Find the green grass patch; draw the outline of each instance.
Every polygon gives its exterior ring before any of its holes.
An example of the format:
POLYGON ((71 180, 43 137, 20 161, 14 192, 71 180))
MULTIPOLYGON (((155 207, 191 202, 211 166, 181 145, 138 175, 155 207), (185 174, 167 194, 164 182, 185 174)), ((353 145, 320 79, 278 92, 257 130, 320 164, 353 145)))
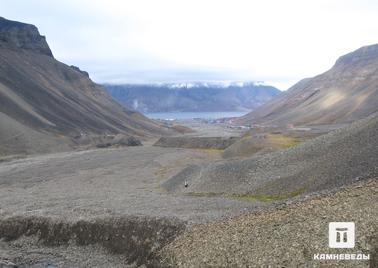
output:
POLYGON ((1 155, 0 153, 0 162, 7 162, 19 159, 22 159, 27 157, 28 156, 23 154, 15 155, 1 155))
POLYGON ((208 148, 206 149, 198 149, 201 150, 203 152, 210 154, 220 154, 224 152, 224 149, 218 149, 208 148))
POLYGON ((281 195, 275 195, 255 194, 248 194, 250 193, 242 194, 233 194, 227 196, 229 197, 238 200, 245 201, 249 201, 270 202, 279 201, 291 198, 298 196, 302 194, 306 191, 304 188, 300 188, 290 193, 281 195))
POLYGON ((292 137, 283 135, 281 134, 271 134, 267 135, 267 140, 268 142, 281 148, 289 148, 301 143, 301 140, 297 138, 292 137))
POLYGON ((207 192, 192 192, 186 193, 186 195, 196 197, 205 197, 209 198, 214 197, 222 197, 229 198, 241 201, 257 202, 255 201, 264 202, 269 202, 280 201, 284 200, 298 196, 302 194, 307 191, 303 187, 292 192, 287 194, 277 195, 253 194, 249 193, 241 194, 229 194, 225 193, 207 192))
POLYGON ((190 193, 185 194, 189 196, 200 197, 215 197, 224 196, 224 194, 223 193, 207 192, 188 192, 190 193))
POLYGON ((247 201, 254 202, 252 201, 267 202, 272 202, 278 200, 278 198, 274 196, 267 195, 245 194, 233 194, 228 196, 230 197, 230 198, 242 201, 247 201))

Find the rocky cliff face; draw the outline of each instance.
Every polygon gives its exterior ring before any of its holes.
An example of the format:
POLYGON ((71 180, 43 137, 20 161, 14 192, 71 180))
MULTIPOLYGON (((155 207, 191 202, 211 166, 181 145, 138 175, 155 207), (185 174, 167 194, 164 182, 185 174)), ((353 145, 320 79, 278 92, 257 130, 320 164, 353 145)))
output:
POLYGON ((98 135, 115 135, 120 134, 141 137, 169 134, 170 130, 138 113, 120 105, 111 98, 102 87, 91 81, 87 73, 74 66, 68 66, 54 59, 48 45, 35 26, 7 20, 0 18, 0 154, 55 152, 59 148, 64 151, 78 140, 98 135))
POLYGON ((0 17, 0 48, 17 49, 23 49, 28 50, 45 55, 53 57, 53 55, 46 41, 45 36, 40 35, 38 29, 34 25, 3 19, 5 18, 0 17))

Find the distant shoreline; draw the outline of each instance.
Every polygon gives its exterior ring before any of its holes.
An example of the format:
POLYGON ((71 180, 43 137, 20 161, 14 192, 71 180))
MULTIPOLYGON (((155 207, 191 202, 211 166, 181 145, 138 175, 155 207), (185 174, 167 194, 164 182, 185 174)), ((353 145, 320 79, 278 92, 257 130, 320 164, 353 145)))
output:
POLYGON ((217 119, 222 118, 239 117, 244 115, 248 113, 248 111, 235 111, 229 112, 230 111, 226 112, 164 112, 148 113, 144 113, 144 115, 152 119, 172 120, 193 119, 197 118, 202 119, 217 119))

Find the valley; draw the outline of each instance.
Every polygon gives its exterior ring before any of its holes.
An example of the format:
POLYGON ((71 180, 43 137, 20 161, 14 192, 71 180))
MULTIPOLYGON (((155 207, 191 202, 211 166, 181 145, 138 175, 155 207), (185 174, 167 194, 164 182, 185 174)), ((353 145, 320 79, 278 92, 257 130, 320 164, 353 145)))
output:
MULTIPOLYGON (((0 164, 0 228, 16 236, 9 243, 0 242, 0 254, 6 259, 38 267, 68 265, 94 265, 120 267, 147 264, 152 267, 177 264, 171 262, 172 254, 183 260, 183 268, 203 263, 202 254, 206 254, 207 264, 216 265, 225 260, 218 257, 218 246, 228 247, 233 245, 232 239, 219 241, 210 234, 220 229, 231 235, 234 227, 261 221, 281 225, 285 228, 307 228, 306 221, 302 223, 285 222, 282 209, 290 211, 299 216, 308 204, 327 201, 334 194, 352 196, 354 204, 376 203, 374 190, 376 171, 372 170, 369 182, 351 181, 325 188, 315 188, 306 194, 301 190, 289 185, 271 186, 268 192, 253 193, 249 188, 251 182, 236 181, 241 190, 235 191, 227 177, 239 178, 239 172, 245 172, 244 167, 235 169, 234 165, 249 158, 235 155, 230 163, 225 150, 211 148, 218 143, 206 143, 209 147, 198 146, 196 139, 214 139, 215 132, 224 139, 235 137, 234 145, 243 140, 242 135, 246 132, 232 128, 227 123, 211 124, 185 120, 177 123, 193 128, 196 132, 179 135, 176 139, 191 139, 191 148, 183 148, 175 142, 168 146, 160 147, 157 138, 144 141, 143 146, 100 149, 37 155, 0 164), (87 229, 80 230, 76 235, 90 235, 87 246, 79 247, 71 243, 78 240, 74 236, 77 224, 90 224, 95 228, 108 228, 107 232, 113 233, 124 225, 128 226, 126 232, 122 230, 124 243, 130 243, 135 248, 142 248, 146 255, 136 254, 129 247, 113 248, 108 246, 102 236, 87 229), (197 167, 206 167, 202 172, 208 172, 207 165, 215 165, 216 180, 206 182, 213 174, 206 175, 197 181, 190 178, 197 167), (196 235, 209 235, 214 242, 201 245, 202 253, 196 253, 188 239, 199 241, 196 235), (157 221, 153 224, 163 240, 154 246, 148 243, 152 236, 145 221, 157 221), (33 226, 42 233, 27 233, 26 226, 33 226), (130 240, 129 234, 140 232, 136 237, 138 241, 130 240), (43 233, 43 228, 48 228, 50 234, 46 237, 43 233), (185 258, 187 251, 198 257, 185 258), (222 171, 216 171, 220 166, 228 166, 222 171), (189 182, 188 188, 184 188, 184 179, 189 182), (119 253, 108 254, 114 250, 119 253)), ((293 135, 314 142, 326 132, 333 136, 342 130, 332 131, 326 126, 306 130, 305 135, 299 135, 292 130, 280 128, 284 138, 293 135)), ((252 155, 257 162, 274 155, 268 142, 264 150, 252 155)), ((277 129, 250 129, 250 135, 277 135, 277 129)), ((291 154, 300 145, 275 148, 276 154, 291 154)), ((269 165, 264 170, 272 177, 282 175, 282 170, 275 170, 269 165)), ((377 133, 376 116, 372 116, 373 120, 361 125, 373 125, 374 131, 367 135, 377 133)), ((230 264, 241 264, 255 259, 230 259, 230 264)), ((357 222, 365 227, 373 219, 361 217, 357 222)), ((366 244, 374 246, 375 237, 366 237, 366 244)), ((365 211, 374 218, 375 209, 370 207, 365 211)), ((314 210, 313 217, 320 217, 323 210, 314 210)), ((344 215, 350 215, 355 207, 349 206, 344 215)), ((292 237, 285 230, 284 239, 297 240, 292 237)), ((313 263, 305 253, 302 262, 313 263)), ((282 264, 279 250, 274 260, 282 264)), ((333 203, 337 206, 342 205, 334 198, 333 203)), ((258 260, 263 264, 271 259, 258 260)), ((328 219, 322 217, 323 226, 328 219)), ((263 239, 265 234, 260 234, 259 239, 263 239)), ((246 250, 245 255, 254 254, 246 250)), ((315 250, 308 247, 308 252, 315 250)))
POLYGON ((0 193, 0 217, 36 215, 72 219, 122 215, 130 215, 160 217, 176 217, 182 220, 194 223, 205 222, 241 213, 256 208, 258 204, 222 198, 197 198, 186 195, 170 195, 160 186, 166 179, 191 164, 219 161, 221 157, 220 153, 206 150, 156 147, 148 143, 142 146, 114 149, 103 149, 43 155, 2 163, 0 169, 1 184, 0 193))
MULTIPOLYGON (((251 267, 378 267, 378 75, 378 44, 364 46, 339 58, 331 69, 312 78, 303 79, 284 92, 258 82, 182 82, 131 84, 95 83, 87 72, 75 66, 62 63, 55 58, 45 38, 34 25, 0 18, 0 268, 21 267, 251 267), (333 248, 328 243, 331 222, 353 222, 356 226, 355 247, 333 248), (356 254, 365 254, 368 258, 353 260, 317 260, 317 254, 356 254), (190 113, 180 118, 149 118, 142 113, 190 113), (242 116, 225 117, 220 115, 236 113, 247 113, 242 116), (203 114, 199 119, 192 114, 203 114)), ((341 240, 339 233, 338 243, 348 243, 346 236, 341 240)))

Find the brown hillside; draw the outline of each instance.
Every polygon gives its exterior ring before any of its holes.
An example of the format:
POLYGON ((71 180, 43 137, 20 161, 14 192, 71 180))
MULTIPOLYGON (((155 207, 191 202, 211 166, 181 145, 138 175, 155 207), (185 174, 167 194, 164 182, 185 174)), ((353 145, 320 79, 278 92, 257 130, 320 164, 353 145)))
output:
POLYGON ((123 107, 109 97, 102 87, 91 81, 87 73, 74 66, 68 66, 56 60, 53 56, 43 36, 41 36, 35 26, 0 18, 0 145, 0 154, 6 154, 23 151, 49 151, 59 147, 67 147, 70 139, 81 136, 116 134, 120 133, 140 137, 168 134, 170 130, 136 112, 123 107), (49 146, 45 146, 47 142, 39 143, 40 140, 48 141, 49 146))
POLYGON ((290 89, 254 111, 241 118, 239 122, 245 124, 262 123, 266 125, 284 125, 288 124, 301 125, 327 124, 340 123, 348 123, 367 116, 378 110, 378 44, 374 45, 363 47, 338 59, 333 67, 328 71, 313 78, 304 79, 296 84, 290 89))

